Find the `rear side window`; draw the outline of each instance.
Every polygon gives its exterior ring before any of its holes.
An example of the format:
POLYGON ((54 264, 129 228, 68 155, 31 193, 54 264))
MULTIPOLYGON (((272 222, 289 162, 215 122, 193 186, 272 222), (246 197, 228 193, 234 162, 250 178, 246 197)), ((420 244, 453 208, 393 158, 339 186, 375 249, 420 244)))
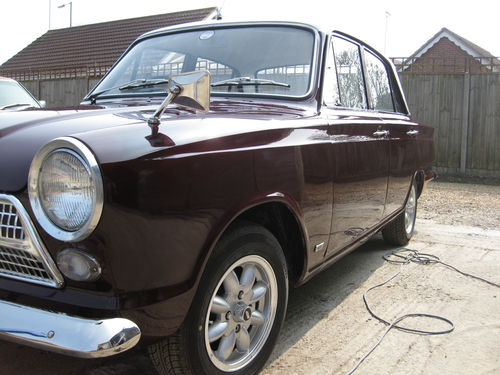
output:
POLYGON ((366 77, 367 85, 371 100, 371 107, 376 110, 393 112, 394 110, 393 100, 387 70, 385 64, 377 57, 370 52, 366 50, 364 54, 366 71, 366 77))
POLYGON ((360 50, 358 45, 341 38, 333 37, 332 39, 338 78, 341 105, 344 107, 366 109, 367 103, 364 85, 363 74, 360 54, 360 50))

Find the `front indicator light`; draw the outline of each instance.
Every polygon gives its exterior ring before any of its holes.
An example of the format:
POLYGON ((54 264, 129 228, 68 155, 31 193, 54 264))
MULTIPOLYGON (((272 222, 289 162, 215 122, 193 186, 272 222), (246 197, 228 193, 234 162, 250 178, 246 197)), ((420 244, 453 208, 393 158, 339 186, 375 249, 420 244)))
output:
POLYGON ((77 249, 66 249, 57 254, 57 265, 60 271, 68 278, 75 281, 91 282, 97 280, 101 274, 101 267, 95 258, 84 252, 77 249))

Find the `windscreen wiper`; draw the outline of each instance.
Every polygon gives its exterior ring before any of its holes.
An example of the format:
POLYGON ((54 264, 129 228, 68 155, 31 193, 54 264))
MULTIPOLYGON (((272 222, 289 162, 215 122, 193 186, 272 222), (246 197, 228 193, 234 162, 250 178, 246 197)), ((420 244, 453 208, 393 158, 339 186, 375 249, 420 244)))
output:
POLYGON ((148 87, 162 84, 166 84, 170 81, 167 79, 160 79, 148 80, 145 79, 141 80, 133 81, 127 84, 123 85, 118 88, 120 90, 126 90, 136 88, 148 87))
POLYGON ((127 90, 135 88, 146 87, 163 84, 166 84, 170 81, 167 79, 156 79, 152 80, 142 79, 137 79, 121 85, 105 89, 96 93, 94 93, 87 97, 86 99, 90 100, 92 104, 96 104, 95 103, 96 98, 103 94, 113 90, 127 90))
POLYGON ((290 84, 264 79, 260 79, 248 77, 236 77, 238 78, 233 78, 217 82, 211 84, 211 87, 230 86, 255 86, 264 85, 284 87, 290 88, 290 84))
POLYGON ((0 106, 0 110, 4 110, 5 109, 18 107, 23 106, 33 107, 33 105, 28 103, 13 103, 15 104, 11 104, 1 107, 0 106))

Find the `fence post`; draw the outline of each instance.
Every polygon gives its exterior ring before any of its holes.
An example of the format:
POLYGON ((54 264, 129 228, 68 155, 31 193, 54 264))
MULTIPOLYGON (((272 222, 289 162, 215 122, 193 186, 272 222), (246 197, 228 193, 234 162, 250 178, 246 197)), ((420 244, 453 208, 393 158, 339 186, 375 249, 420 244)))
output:
POLYGON ((463 97, 462 120, 462 127, 461 148, 460 171, 463 176, 466 172, 468 138, 469 118, 470 96, 470 72, 466 72, 464 75, 464 90, 463 97))
POLYGON ((37 95, 37 99, 40 100, 44 100, 46 99, 42 98, 42 92, 41 75, 39 71, 37 79, 37 91, 38 91, 37 95))

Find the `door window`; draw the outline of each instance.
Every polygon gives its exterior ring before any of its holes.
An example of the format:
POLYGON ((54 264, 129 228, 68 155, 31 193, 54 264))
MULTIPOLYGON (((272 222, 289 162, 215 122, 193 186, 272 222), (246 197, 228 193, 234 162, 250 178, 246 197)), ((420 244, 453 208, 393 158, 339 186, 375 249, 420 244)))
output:
POLYGON ((367 84, 371 100, 371 107, 376 110, 387 111, 393 112, 394 108, 390 85, 387 70, 383 62, 377 57, 370 52, 365 50, 364 58, 365 57, 366 76, 367 84))
POLYGON ((337 71, 341 105, 344 107, 366 109, 367 104, 364 86, 363 74, 359 46, 342 38, 336 37, 332 38, 334 50, 335 62, 337 71))

